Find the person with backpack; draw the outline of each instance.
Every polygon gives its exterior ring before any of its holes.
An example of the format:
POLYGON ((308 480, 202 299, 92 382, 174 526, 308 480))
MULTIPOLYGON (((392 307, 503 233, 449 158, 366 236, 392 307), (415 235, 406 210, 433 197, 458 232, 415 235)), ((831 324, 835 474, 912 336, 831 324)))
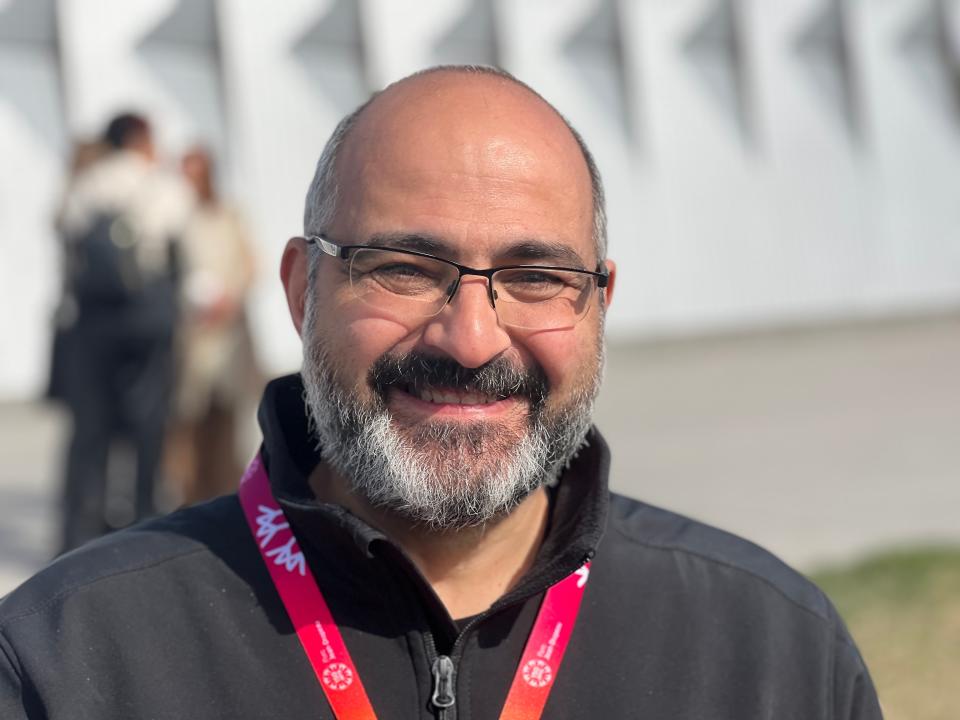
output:
POLYGON ((65 292, 74 311, 67 354, 60 361, 60 392, 72 416, 72 430, 68 440, 62 502, 61 551, 69 550, 117 525, 154 515, 154 496, 173 381, 173 338, 178 319, 179 266, 177 246, 194 201, 188 186, 158 164, 150 123, 139 114, 125 113, 112 118, 103 135, 104 153, 73 180, 66 194, 57 223, 65 246, 65 292), (132 507, 118 516, 108 518, 108 458, 121 440, 132 449, 135 464, 132 507))

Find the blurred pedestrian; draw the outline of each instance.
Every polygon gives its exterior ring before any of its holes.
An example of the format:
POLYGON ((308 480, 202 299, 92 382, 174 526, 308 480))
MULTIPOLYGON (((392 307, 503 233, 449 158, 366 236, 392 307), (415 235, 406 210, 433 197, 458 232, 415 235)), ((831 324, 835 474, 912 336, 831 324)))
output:
MULTIPOLYGON (((60 297, 53 316, 53 332, 48 383, 45 395, 48 400, 57 401, 65 401, 64 378, 72 352, 70 345, 74 338, 74 328, 76 324, 78 313, 77 303, 70 286, 71 269, 73 265, 70 249, 65 244, 62 248, 63 266, 61 270, 61 280, 60 297)), ((69 165, 63 191, 63 198, 70 196, 78 177, 108 151, 106 145, 99 139, 93 141, 78 139, 73 143, 69 165)), ((58 211, 55 220, 55 226, 60 238, 64 240, 63 223, 63 206, 58 211)))
POLYGON ((67 357, 61 359, 60 390, 72 414, 73 426, 68 445, 63 494, 62 550, 68 550, 107 531, 107 459, 116 440, 127 440, 135 453, 133 507, 128 520, 135 521, 154 514, 154 493, 173 381, 172 343, 178 314, 178 273, 177 244, 193 201, 189 188, 178 178, 158 167, 151 126, 142 116, 127 113, 113 118, 102 137, 106 151, 78 174, 66 193, 58 223, 66 248, 66 288, 77 310, 67 357))
POLYGON ((184 312, 178 336, 177 391, 167 459, 168 474, 183 502, 189 504, 235 491, 241 468, 236 442, 238 409, 253 401, 260 388, 245 310, 245 299, 254 279, 255 265, 247 228, 239 211, 221 198, 216 189, 211 155, 200 147, 185 154, 181 165, 183 174, 194 190, 198 201, 183 234, 184 312))

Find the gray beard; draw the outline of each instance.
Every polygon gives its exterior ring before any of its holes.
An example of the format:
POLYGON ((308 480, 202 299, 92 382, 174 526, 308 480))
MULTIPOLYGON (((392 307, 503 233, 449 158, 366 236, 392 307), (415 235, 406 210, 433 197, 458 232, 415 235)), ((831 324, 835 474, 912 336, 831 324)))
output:
POLYGON ((401 430, 394 425, 386 404, 377 396, 369 403, 362 402, 339 384, 321 341, 315 335, 314 311, 309 300, 303 329, 304 345, 303 378, 306 404, 322 459, 351 484, 351 489, 374 507, 382 508, 416 526, 433 531, 456 530, 483 525, 506 515, 533 491, 553 481, 582 446, 590 426, 594 400, 599 389, 603 363, 601 342, 596 375, 566 406, 547 413, 543 407, 531 407, 527 425, 522 431, 506 431, 496 422, 426 422, 401 430))

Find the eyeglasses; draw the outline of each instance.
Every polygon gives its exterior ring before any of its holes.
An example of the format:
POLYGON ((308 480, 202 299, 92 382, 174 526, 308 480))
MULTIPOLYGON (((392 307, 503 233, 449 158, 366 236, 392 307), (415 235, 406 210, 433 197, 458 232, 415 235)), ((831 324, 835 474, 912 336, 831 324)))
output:
POLYGON ((348 262, 350 283, 355 296, 365 304, 404 318, 427 318, 437 315, 456 293, 464 275, 474 275, 487 278, 488 297, 502 324, 525 329, 547 330, 574 326, 586 314, 593 290, 605 288, 608 282, 607 273, 570 268, 534 265, 511 265, 485 269, 472 268, 418 251, 361 245, 339 245, 322 236, 311 236, 304 240, 320 247, 324 253, 348 262))

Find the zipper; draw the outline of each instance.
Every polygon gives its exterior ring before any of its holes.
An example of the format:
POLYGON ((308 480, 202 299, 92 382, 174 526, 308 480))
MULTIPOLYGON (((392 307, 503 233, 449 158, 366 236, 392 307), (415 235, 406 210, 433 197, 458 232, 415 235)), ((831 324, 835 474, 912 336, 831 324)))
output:
POLYGON ((424 637, 429 656, 434 658, 431 667, 433 678, 433 690, 431 702, 437 712, 437 717, 441 720, 456 720, 457 715, 455 690, 456 686, 456 664, 461 659, 463 642, 466 635, 487 615, 484 613, 474 618, 461 629, 449 651, 449 655, 442 655, 437 653, 435 641, 431 632, 427 632, 424 637))
MULTIPOLYGON (((434 658, 431 665, 433 684, 431 703, 435 710, 438 720, 456 720, 457 715, 456 704, 456 661, 460 659, 462 642, 468 633, 483 620, 501 609, 495 604, 487 611, 475 617, 460 630, 447 656, 438 654, 432 632, 425 632, 424 637, 428 658, 434 658)), ((594 558, 596 550, 590 549, 583 559, 581 565, 594 558)), ((549 582, 544 592, 568 575, 564 574, 549 582)))
POLYGON ((434 661, 432 665, 433 682, 434 682, 431 702, 436 709, 438 717, 446 719, 453 716, 454 710, 452 709, 456 702, 455 693, 455 667, 451 657, 444 655, 439 655, 434 661))

